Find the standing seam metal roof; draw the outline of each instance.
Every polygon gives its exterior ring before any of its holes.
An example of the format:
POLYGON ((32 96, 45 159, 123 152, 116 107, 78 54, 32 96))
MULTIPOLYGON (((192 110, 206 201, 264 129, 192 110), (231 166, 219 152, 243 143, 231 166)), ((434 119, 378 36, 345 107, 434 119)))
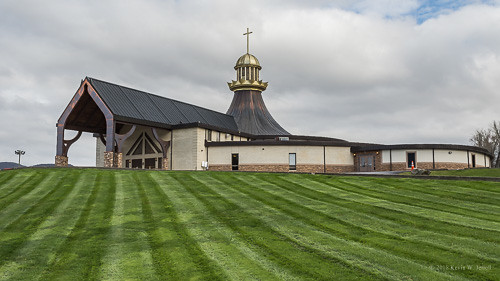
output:
POLYGON ((182 102, 141 91, 118 85, 88 77, 86 78, 111 111, 118 121, 128 121, 133 120, 140 124, 156 126, 156 124, 177 125, 191 123, 199 123, 232 131, 239 131, 236 122, 232 116, 182 102))

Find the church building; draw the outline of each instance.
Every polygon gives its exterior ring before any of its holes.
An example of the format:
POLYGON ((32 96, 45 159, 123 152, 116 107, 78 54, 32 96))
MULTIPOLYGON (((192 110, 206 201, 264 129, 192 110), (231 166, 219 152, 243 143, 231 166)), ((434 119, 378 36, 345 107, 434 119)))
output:
POLYGON ((91 133, 96 137, 96 166, 104 167, 175 170, 258 171, 287 172, 333 173, 387 171, 399 171, 414 168, 433 169, 452 169, 490 167, 492 154, 485 149, 473 146, 444 144, 409 144, 387 145, 368 143, 356 143, 334 138, 292 135, 275 120, 264 103, 263 94, 269 84, 261 80, 260 74, 261 66, 258 59, 248 51, 248 36, 251 32, 247 31, 247 52, 237 59, 235 67, 236 79, 228 83, 229 89, 235 93, 226 114, 172 99, 89 77, 81 81, 79 88, 57 122, 56 166, 68 166, 68 149, 84 132, 91 133), (65 139, 65 130, 77 131, 76 137, 69 140, 65 139))

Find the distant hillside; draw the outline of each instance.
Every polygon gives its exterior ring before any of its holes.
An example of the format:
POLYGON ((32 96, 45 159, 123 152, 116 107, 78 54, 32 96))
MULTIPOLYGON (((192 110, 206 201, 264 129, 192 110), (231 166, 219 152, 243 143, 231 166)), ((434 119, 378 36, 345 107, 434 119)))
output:
MULTIPOLYGON (((12 162, 0 162, 0 169, 8 169, 17 168, 20 166, 16 163, 12 162)), ((29 167, 40 168, 50 168, 55 167, 55 164, 45 163, 47 164, 37 164, 29 167)), ((68 167, 74 167, 73 165, 69 164, 68 167)), ((28 167, 23 165, 22 165, 19 167, 28 167)))
POLYGON ((41 167, 55 167, 55 164, 36 164, 38 165, 34 165, 30 167, 36 167, 34 168, 41 167))
MULTIPOLYGON (((0 169, 12 168, 16 168, 20 166, 16 163, 12 162, 0 162, 0 169)), ((26 167, 22 165, 21 165, 21 167, 26 167)))

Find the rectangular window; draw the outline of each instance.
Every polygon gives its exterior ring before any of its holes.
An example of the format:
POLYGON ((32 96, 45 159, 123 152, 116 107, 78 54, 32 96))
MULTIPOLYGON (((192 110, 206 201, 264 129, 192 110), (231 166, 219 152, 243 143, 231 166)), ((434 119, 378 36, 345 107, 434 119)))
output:
POLYGON ((206 133, 207 131, 207 136, 206 137, 207 141, 212 141, 212 130, 207 130, 206 133))
POLYGON ((407 152, 407 168, 412 168, 412 164, 415 169, 417 166, 416 156, 416 152, 407 152))
POLYGON ((289 153, 289 170, 296 170, 296 153, 289 153))

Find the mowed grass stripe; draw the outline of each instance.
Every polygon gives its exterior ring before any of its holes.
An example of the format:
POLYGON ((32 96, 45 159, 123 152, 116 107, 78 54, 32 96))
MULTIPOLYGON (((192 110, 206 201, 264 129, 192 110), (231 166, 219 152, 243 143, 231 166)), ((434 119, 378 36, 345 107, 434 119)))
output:
POLYGON ((44 173, 37 173, 33 176, 26 177, 25 179, 21 181, 16 184, 13 184, 14 188, 9 192, 6 193, 0 200, 0 211, 4 210, 7 207, 14 202, 33 191, 39 184, 44 178, 48 178, 50 175, 54 175, 57 173, 54 171, 50 171, 52 172, 48 175, 44 173))
POLYGON ((94 279, 99 279, 101 259, 109 244, 109 235, 111 217, 114 206, 115 189, 114 171, 101 170, 96 172, 97 174, 91 194, 88 198, 83 211, 80 216, 72 231, 56 254, 56 257, 43 273, 40 280, 48 280, 63 279, 70 280, 81 279, 85 280, 94 279))
MULTIPOLYGON (((278 185, 289 193, 284 196, 290 199, 296 197, 295 201, 307 206, 313 206, 321 212, 334 216, 345 222, 349 222, 359 227, 367 227, 381 233, 393 235, 397 235, 405 239, 434 244, 440 247, 452 247, 454 251, 462 252, 468 255, 472 254, 479 258, 497 262, 500 261, 498 254, 500 250, 500 245, 466 237, 459 237, 455 235, 444 234, 416 228, 412 225, 405 223, 401 223, 397 220, 380 217, 376 215, 379 210, 370 212, 366 212, 366 207, 361 204, 352 204, 352 202, 346 202, 342 199, 333 197, 327 194, 315 191, 309 188, 316 184, 312 181, 306 181, 296 182, 293 177, 285 179, 281 178, 278 185)), ((406 215, 396 212, 392 212, 395 218, 406 215)), ((255 178, 255 182, 261 183, 260 179, 255 178)))
POLYGON ((0 171, 0 199, 4 198, 14 191, 20 186, 22 182, 32 177, 36 172, 35 170, 31 170, 22 172, 16 171, 0 171))
MULTIPOLYGON (((498 188, 498 182, 480 181, 481 185, 478 185, 472 181, 458 181, 446 180, 445 190, 451 190, 449 191, 458 190, 463 190, 470 194, 475 192, 474 191, 478 192, 486 197, 486 198, 492 195, 500 196, 500 191, 498 188)), ((436 186, 439 188, 439 185, 436 186)))
MULTIPOLYGON (((451 236, 468 237, 490 242, 500 242, 500 240, 493 231, 483 230, 450 222, 437 221, 429 217, 411 213, 384 206, 375 205, 368 201, 359 201, 357 197, 338 189, 333 184, 337 181, 331 179, 327 180, 319 178, 311 180, 305 177, 298 185, 317 192, 318 196, 325 198, 329 198, 342 205, 369 214, 382 218, 384 218, 413 227, 439 233, 443 233, 451 236), (307 181, 307 187, 304 185, 307 181)), ((290 180, 296 178, 290 177, 290 180)))
MULTIPOLYGON (((445 264, 456 260, 459 255, 461 260, 465 260, 479 264, 491 264, 494 262, 466 253, 461 253, 447 247, 424 242, 419 242, 408 240, 393 234, 387 234, 378 232, 366 227, 359 227, 349 222, 345 222, 334 216, 326 215, 310 207, 307 207, 298 202, 294 202, 279 195, 273 194, 261 188, 254 182, 247 182, 255 190, 259 192, 252 193, 246 191, 250 196, 267 204, 279 209, 300 220, 314 227, 345 239, 367 244, 372 247, 384 249, 396 255, 412 259, 425 265, 438 264, 445 264), (394 247, 395 242, 400 246, 394 247)), ((244 193, 245 189, 241 188, 245 183, 240 181, 240 183, 233 185, 240 187, 244 193)), ((232 180, 226 179, 226 183, 233 182, 238 180, 234 175, 232 180)), ((465 276, 470 275, 470 272, 464 272, 465 276)))
MULTIPOLYGON (((6 183, 7 183, 13 178, 16 176, 19 177, 21 174, 16 171, 1 171, 0 169, 0 192, 4 193, 3 192, 2 189, 4 188, 6 183)), ((30 171, 33 172, 35 171, 30 171)))
POLYGON ((26 239, 26 243, 20 249, 16 250, 14 254, 0 269, 0 275, 7 279, 14 280, 36 280, 51 261, 53 254, 62 244, 73 228, 79 215, 83 208, 82 204, 90 194, 95 177, 94 173, 83 173, 68 195, 61 199, 61 203, 54 211, 38 228, 31 236, 26 239))
POLYGON ((500 215, 500 206, 497 204, 498 200, 494 200, 490 203, 486 204, 486 203, 471 202, 462 198, 451 198, 447 196, 437 195, 427 192, 428 190, 420 184, 421 185, 405 182, 395 181, 393 180, 384 182, 377 179, 371 182, 367 181, 359 182, 361 188, 365 188, 376 192, 378 191, 393 194, 399 196, 403 196, 417 200, 426 200, 427 202, 434 203, 437 205, 453 206, 465 211, 479 212, 485 214, 492 214, 497 216, 500 215))
POLYGON ((145 226, 142 218, 141 205, 141 201, 135 184, 129 172, 120 171, 116 173, 116 189, 115 206, 111 221, 110 237, 109 239, 110 243, 102 262, 102 273, 100 278, 107 280, 159 280, 154 268, 153 260, 145 231, 145 226))
MULTIPOLYGON (((219 195, 208 186, 198 181, 188 174, 181 176, 174 174, 173 177, 177 179, 185 188, 207 206, 208 209, 229 227, 255 246, 275 262, 287 268, 295 274, 305 276, 319 280, 325 280, 338 278, 348 276, 351 278, 362 275, 370 276, 374 279, 381 277, 359 268, 355 268, 341 260, 327 255, 312 248, 301 245, 269 227, 265 223, 251 215, 242 208, 219 195), (240 220, 233 220, 232 218, 243 218, 240 220), (195 186, 198 188, 191 188, 195 186)), ((234 188, 234 185, 229 185, 228 188, 234 188)))
MULTIPOLYGON (((319 179, 315 182, 321 182, 335 190, 336 193, 343 198, 348 199, 355 202, 362 203, 401 212, 447 223, 456 224, 477 229, 493 232, 495 233, 500 231, 500 223, 459 215, 437 210, 428 209, 420 207, 402 204, 381 199, 376 198, 353 191, 349 190, 348 186, 343 182, 346 180, 326 181, 321 180, 323 179, 319 179)), ((350 180, 354 181, 357 179, 352 179, 350 180)))
MULTIPOLYGON (((495 222, 500 222, 499 213, 493 214, 484 213, 478 210, 473 211, 463 207, 460 204, 456 203, 452 205, 444 203, 444 200, 431 200, 425 199, 425 196, 410 196, 404 193, 396 194, 380 189, 375 189, 380 186, 370 184, 375 187, 367 187, 368 184, 361 184, 364 182, 358 182, 339 180, 339 182, 343 183, 343 189, 355 193, 365 195, 370 197, 401 204, 443 212, 484 220, 495 222)), ((492 202, 488 205, 493 206, 494 202, 492 202)))
POLYGON ((425 189, 421 188, 420 192, 413 191, 404 189, 404 184, 402 188, 394 188, 394 186, 384 184, 380 184, 376 182, 368 182, 365 180, 363 181, 350 182, 340 181, 347 185, 347 187, 351 187, 353 191, 373 197, 399 203, 431 209, 440 210, 461 215, 469 216, 492 221, 500 221, 499 214, 500 208, 496 205, 494 200, 487 204, 485 203, 474 203, 484 207, 483 209, 477 208, 477 205, 467 204, 467 201, 440 197, 426 193, 425 189))
POLYGON ((277 279, 286 280, 299 280, 296 276, 292 274, 284 268, 268 260, 266 256, 260 254, 248 244, 235 232, 228 227, 209 211, 204 204, 191 194, 185 190, 179 182, 168 174, 162 173, 153 173, 152 177, 158 182, 162 189, 172 201, 173 204, 178 213, 179 218, 185 226, 191 237, 195 239, 202 249, 212 260, 216 261, 218 265, 230 279, 238 279, 269 280, 277 279))
MULTIPOLYGON (((494 198, 498 200, 500 197, 500 193, 498 190, 498 182, 474 181, 476 182, 462 181, 440 180, 422 180, 426 183, 424 192, 458 200, 465 200, 470 202, 490 204, 494 198)), ((412 186, 416 186, 416 190, 421 189, 418 181, 407 179, 398 179, 402 186, 409 185, 405 188, 411 188, 412 186)), ((396 179, 392 180, 396 182, 396 179)))
POLYGON ((195 278, 220 279, 224 277, 215 265, 206 256, 186 230, 182 223, 179 223, 177 214, 170 200, 157 184, 151 177, 149 172, 141 172, 140 183, 138 180, 138 173, 134 174, 140 193, 143 198, 143 206, 146 207, 145 217, 152 227, 150 231, 150 240, 153 245, 153 256, 158 255, 154 262, 158 262, 157 272, 163 274, 167 273, 173 277, 185 280, 195 278), (162 261, 165 261, 165 265, 161 264, 162 261), (168 272, 165 271, 167 267, 168 272))
POLYGON ((14 222, 26 212, 42 198, 52 191, 51 187, 55 187, 54 183, 58 180, 55 178, 59 175, 56 173, 49 173, 44 176, 40 177, 38 183, 43 187, 37 188, 33 187, 33 189, 17 200, 12 202, 2 210, 0 210, 0 220, 2 223, 0 226, 0 231, 4 229, 14 222))
POLYGON ((66 186, 67 182, 74 182, 79 178, 74 174, 70 175, 68 174, 63 177, 58 179, 52 189, 46 189, 49 191, 40 198, 35 201, 19 216, 15 220, 8 223, 6 225, 0 232, 0 258, 0 266, 4 264, 14 252, 25 243, 27 238, 36 231, 38 227, 53 211, 60 203, 60 199, 65 197, 72 190, 66 186))
MULTIPOLYGON (((330 233, 311 228, 311 226, 273 207, 266 205, 242 192, 235 189, 225 188, 226 184, 222 183, 211 177, 209 178, 201 176, 199 180, 203 180, 212 187, 220 194, 231 201, 239 205, 277 231, 285 235, 296 242, 316 249, 323 252, 327 255, 333 256, 342 259, 353 266, 358 267, 376 274, 381 274, 389 279, 401 280, 406 279, 410 276, 419 277, 423 279, 436 278, 452 280, 460 279, 459 277, 436 272, 427 266, 415 262, 409 259, 392 254, 392 253, 353 241, 343 239, 330 233), (404 267, 404 271, 400 270, 404 267)), ((251 177, 249 181, 255 181, 251 177)), ((193 177, 198 178, 194 174, 193 177)))

